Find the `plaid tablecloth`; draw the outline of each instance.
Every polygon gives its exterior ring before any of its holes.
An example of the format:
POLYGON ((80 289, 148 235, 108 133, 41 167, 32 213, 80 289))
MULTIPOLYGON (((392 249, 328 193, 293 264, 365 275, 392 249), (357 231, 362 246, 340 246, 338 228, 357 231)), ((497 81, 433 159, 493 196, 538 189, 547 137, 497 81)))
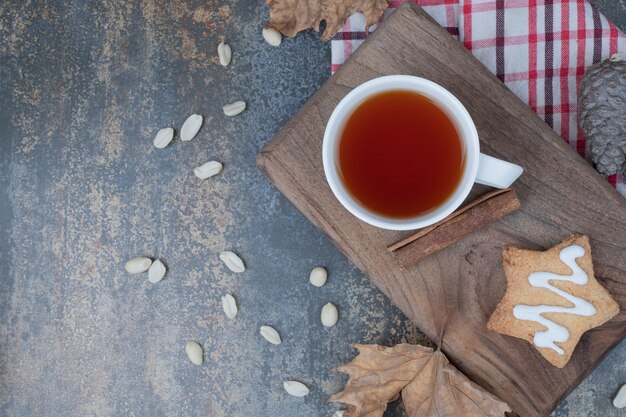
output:
MULTIPOLYGON (((460 42, 557 132, 566 141, 583 156, 590 160, 584 136, 577 124, 577 88, 586 68, 619 52, 626 60, 626 36, 593 6, 584 0, 411 0, 420 5, 441 25, 460 42)), ((362 15, 356 14, 351 17, 331 42, 332 54, 332 72, 336 71, 339 67, 365 39, 365 22, 362 15)), ((619 175, 613 175, 606 178, 626 198, 626 177, 619 175)), ((387 15, 404 0, 391 0, 387 15)))

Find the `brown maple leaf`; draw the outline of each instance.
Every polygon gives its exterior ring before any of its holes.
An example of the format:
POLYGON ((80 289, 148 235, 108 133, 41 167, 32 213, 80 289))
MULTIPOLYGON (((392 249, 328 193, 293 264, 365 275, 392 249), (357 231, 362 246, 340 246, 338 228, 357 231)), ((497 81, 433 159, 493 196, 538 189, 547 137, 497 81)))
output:
POLYGON ((366 21, 366 34, 368 28, 379 20, 388 6, 387 0, 265 0, 270 9, 270 14, 267 26, 275 29, 290 37, 294 37, 300 31, 312 28, 319 32, 320 22, 325 21, 326 27, 322 36, 323 40, 328 41, 337 33, 349 16, 356 12, 362 13, 366 21))
POLYGON ((381 417, 387 407, 387 403, 396 399, 400 392, 408 417, 500 417, 511 411, 509 406, 471 381, 451 364, 440 350, 435 350, 420 345, 400 344, 393 347, 385 347, 378 345, 354 345, 360 352, 350 363, 337 367, 336 370, 349 374, 349 379, 343 391, 332 396, 329 401, 345 402, 348 406, 344 417, 381 417))

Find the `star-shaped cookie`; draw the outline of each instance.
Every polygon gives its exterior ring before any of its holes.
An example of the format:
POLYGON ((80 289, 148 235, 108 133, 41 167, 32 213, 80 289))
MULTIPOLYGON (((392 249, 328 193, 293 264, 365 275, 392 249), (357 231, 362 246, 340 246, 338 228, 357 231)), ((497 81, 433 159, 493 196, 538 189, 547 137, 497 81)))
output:
POLYGON ((545 252, 528 250, 512 246, 505 247, 503 254, 503 264, 508 286, 505 294, 486 324, 489 329, 503 334, 521 338, 531 343, 543 357, 555 366, 562 368, 567 364, 582 334, 590 329, 601 325, 619 313, 619 306, 611 297, 607 290, 598 283, 594 276, 591 253, 588 236, 578 235, 569 238, 545 252))

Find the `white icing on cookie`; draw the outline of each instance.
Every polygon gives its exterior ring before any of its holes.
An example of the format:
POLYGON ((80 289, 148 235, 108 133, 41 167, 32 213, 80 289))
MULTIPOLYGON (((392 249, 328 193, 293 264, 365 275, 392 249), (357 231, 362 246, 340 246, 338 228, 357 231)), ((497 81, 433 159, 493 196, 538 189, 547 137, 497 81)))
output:
POLYGON ((560 250, 559 258, 573 271, 570 275, 563 275, 547 272, 533 272, 528 277, 529 283, 534 287, 545 288, 566 299, 574 305, 573 307, 550 306, 542 305, 537 306, 517 305, 513 308, 513 316, 520 320, 534 321, 544 326, 547 330, 535 333, 533 341, 536 346, 552 349, 562 355, 565 351, 554 343, 557 342, 565 342, 570 338, 568 329, 542 316, 545 313, 565 313, 588 317, 596 314, 596 309, 590 302, 557 288, 550 284, 550 280, 568 281, 578 285, 585 285, 588 281, 588 277, 584 270, 576 263, 575 259, 584 256, 585 250, 581 246, 572 245, 560 250))

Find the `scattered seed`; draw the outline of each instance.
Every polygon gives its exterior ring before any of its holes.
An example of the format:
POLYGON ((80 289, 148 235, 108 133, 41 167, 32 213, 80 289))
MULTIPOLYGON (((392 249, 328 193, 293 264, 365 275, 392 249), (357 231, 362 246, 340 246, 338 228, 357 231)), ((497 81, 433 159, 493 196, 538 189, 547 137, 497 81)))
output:
POLYGON ((180 137, 182 141, 189 141, 193 139, 201 128, 203 121, 203 117, 198 114, 193 114, 187 118, 182 127, 180 131, 180 137))
POLYGON ((322 286, 326 283, 327 279, 327 271, 322 267, 316 267, 311 271, 310 276, 310 283, 315 286, 317 287, 321 287, 322 286))
POLYGON ((157 259, 151 265, 148 270, 148 280, 152 283, 156 283, 162 280, 165 275, 166 271, 166 267, 161 261, 157 259))
POLYGON ((321 320, 322 324, 326 327, 333 327, 337 323, 338 319, 338 311, 336 306, 331 303, 327 303, 327 304, 323 306, 321 313, 321 320))
POLYGON ((220 253, 219 257, 229 269, 233 272, 237 273, 241 273, 245 271, 245 266, 242 260, 239 256, 234 253, 230 251, 224 251, 220 253))
POLYGON ((217 50, 220 63, 223 67, 227 67, 231 61, 232 53, 230 46, 223 41, 218 45, 217 50))
POLYGON ((221 172, 223 166, 220 162, 214 161, 210 161, 200 166, 195 168, 194 169, 194 173, 197 177, 201 179, 205 179, 213 176, 221 172))
POLYGON ((622 408, 626 407, 626 384, 625 384, 623 385, 622 385, 615 397, 613 401, 613 405, 618 408, 622 408))
POLYGON ((145 257, 137 257, 127 261, 125 264, 125 268, 128 273, 135 274, 142 273, 148 270, 152 263, 152 259, 145 257))
POLYGON ((260 332, 261 336, 267 340, 269 342, 275 345, 279 345, 282 341, 280 336, 277 330, 270 326, 261 326, 260 328, 260 332))
POLYGON ((153 142, 155 147, 161 149, 165 147, 172 141, 174 134, 174 129, 170 127, 159 130, 153 142))
POLYGON ((222 303, 223 309, 227 317, 232 319, 233 318, 237 315, 238 311, 238 307, 237 306, 236 301, 232 295, 228 294, 222 297, 222 303))
POLYGON ((223 106, 223 111, 226 116, 228 116, 232 117, 237 115, 243 112, 246 108, 246 103, 240 100, 223 106))
POLYGON ((188 341, 185 347, 185 351, 189 359, 193 364, 197 365, 201 365, 203 362, 203 350, 201 346, 197 342, 193 341, 188 341))
POLYGON ((296 381, 285 381, 283 384, 285 391, 290 395, 297 397, 302 397, 308 395, 310 391, 303 383, 296 381))
POLYGON ((276 47, 280 45, 282 41, 282 35, 280 32, 273 28, 264 28, 262 31, 262 35, 266 42, 272 46, 276 47))

